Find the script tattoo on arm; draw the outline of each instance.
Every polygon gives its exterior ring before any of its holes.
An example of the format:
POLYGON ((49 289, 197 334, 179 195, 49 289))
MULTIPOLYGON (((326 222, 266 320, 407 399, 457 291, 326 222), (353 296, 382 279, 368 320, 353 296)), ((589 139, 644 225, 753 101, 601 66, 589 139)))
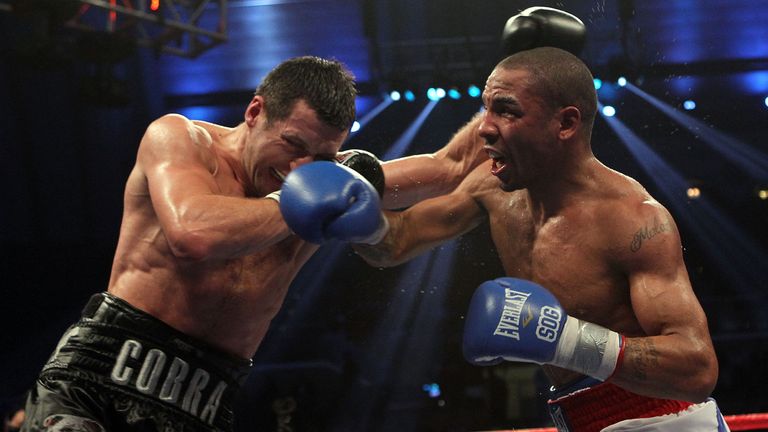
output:
POLYGON ((652 341, 648 339, 640 338, 634 340, 633 344, 627 346, 626 356, 628 361, 626 364, 630 367, 635 379, 643 381, 647 380, 647 371, 658 367, 658 361, 659 353, 656 349, 652 341))
POLYGON ((662 222, 655 218, 654 219, 650 227, 647 224, 641 228, 634 234, 630 244, 630 250, 633 252, 637 252, 641 247, 644 241, 648 240, 661 233, 667 232, 671 231, 671 226, 669 222, 662 222))

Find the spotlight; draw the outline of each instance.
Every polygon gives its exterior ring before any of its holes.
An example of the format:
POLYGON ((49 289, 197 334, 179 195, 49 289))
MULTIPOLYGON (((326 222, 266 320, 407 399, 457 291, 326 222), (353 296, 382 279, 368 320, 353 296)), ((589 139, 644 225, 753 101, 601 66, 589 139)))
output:
POLYGON ((603 115, 604 115, 608 117, 613 117, 616 113, 616 112, 615 108, 609 105, 607 105, 603 107, 602 111, 603 115))
POLYGON ((759 199, 764 200, 768 200, 768 189, 760 189, 757 191, 757 195, 759 199))
POLYGON ((461 94, 458 89, 454 88, 452 88, 448 90, 448 95, 450 98, 455 100, 460 99, 461 95, 461 94))
POLYGON ((400 92, 396 91, 392 91, 389 96, 394 101, 398 101, 401 99, 401 95, 400 92))
POLYGON ((689 187, 686 193, 689 199, 696 199, 700 197, 701 195, 701 190, 697 187, 689 187))
POLYGON ((468 88, 468 92, 467 90, 469 96, 475 98, 479 97, 481 95, 481 91, 480 88, 474 85, 470 85, 468 88))
POLYGON ((598 90, 602 87, 602 80, 598 78, 594 78, 593 80, 595 89, 598 90))
POLYGON ((404 92, 404 96, 407 101, 412 102, 415 100, 415 95, 411 90, 407 90, 404 92))
POLYGON ((764 101, 764 103, 768 108, 768 97, 766 97, 764 101))
POLYGON ((441 392, 439 384, 435 383, 430 383, 428 384, 424 384, 422 387, 423 390, 428 393, 431 398, 436 398, 440 396, 441 392))
MULTIPOLYGON (((355 132, 359 130, 361 126, 359 122, 358 121, 354 121, 352 126, 350 132, 355 132)), ((399 100, 399 95, 398 98, 399 100)))
POLYGON ((626 85, 627 83, 627 79, 624 77, 619 77, 617 81, 617 84, 621 87, 627 86, 626 85))
POLYGON ((442 88, 436 88, 432 87, 427 90, 427 95, 428 99, 432 101, 436 101, 445 97, 446 93, 444 89, 442 88))
POLYGON ((696 107, 696 103, 692 100, 687 100, 683 102, 683 108, 686 110, 694 110, 696 107))

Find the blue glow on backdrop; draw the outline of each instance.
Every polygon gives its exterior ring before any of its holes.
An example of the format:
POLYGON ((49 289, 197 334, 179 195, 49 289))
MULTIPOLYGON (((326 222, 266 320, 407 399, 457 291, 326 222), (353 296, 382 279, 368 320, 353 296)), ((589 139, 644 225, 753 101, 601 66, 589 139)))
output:
POLYGON ((359 128, 355 131, 355 133, 363 129, 366 125, 386 108, 393 103, 393 99, 386 97, 377 105, 371 110, 364 115, 359 121, 359 128))
POLYGON ((687 129, 713 150, 719 153, 738 167, 748 173, 752 178, 763 181, 768 180, 768 155, 734 138, 675 108, 635 86, 629 83, 626 88, 643 99, 687 129))
POLYGON ((755 71, 734 75, 729 81, 735 81, 734 86, 742 89, 748 93, 753 94, 759 94, 768 91, 768 71, 755 71))
POLYGON ((669 78, 665 80, 674 91, 679 95, 690 96, 694 92, 699 89, 702 83, 702 79, 698 77, 690 76, 678 76, 680 77, 669 78))
POLYGON ((342 414, 334 430, 414 430, 418 414, 414 411, 400 411, 397 416, 385 416, 382 424, 374 425, 382 411, 386 411, 389 406, 411 400, 422 392, 420 382, 433 381, 438 373, 442 342, 446 334, 442 331, 451 273, 444 270, 454 267, 457 241, 453 240, 405 263, 389 304, 370 337, 361 364, 361 377, 346 394, 340 410, 342 414), (369 391, 386 385, 391 386, 391 391, 369 391))
POLYGON ((178 108, 174 111, 190 119, 197 120, 201 120, 214 123, 230 123, 232 118, 238 119, 238 123, 242 121, 246 105, 248 101, 243 101, 242 106, 232 107, 208 106, 190 106, 178 108))
MULTIPOLYGON (((665 40, 675 42, 669 46, 667 51, 669 54, 667 58, 659 59, 661 63, 682 63, 695 61, 704 57, 704 51, 703 47, 707 45, 702 43, 702 39, 707 30, 704 25, 706 16, 698 0, 679 0, 667 3, 668 14, 665 14, 666 19, 675 19, 680 20, 683 16, 689 24, 685 25, 669 26, 672 30, 672 34, 666 35, 665 40)), ((665 18, 658 17, 660 20, 665 18)))
POLYGON ((387 151, 382 158, 382 160, 386 161, 398 158, 404 156, 407 150, 410 146, 414 138, 427 118, 439 101, 439 99, 429 102, 415 120, 411 124, 408 128, 387 151))
MULTIPOLYGON (((197 94, 231 90, 255 89, 266 74, 281 61, 300 55, 313 55, 337 59, 345 64, 354 74, 358 82, 365 82, 371 79, 367 41, 363 34, 361 12, 358 3, 341 0, 325 1, 322 8, 308 8, 301 2, 269 2, 235 1, 229 3, 228 32, 230 40, 207 51, 197 59, 186 59, 166 55, 160 61, 160 69, 166 94, 197 94), (334 26, 312 25, 310 23, 335 22, 347 22, 343 32, 334 26)), ((202 14, 201 25, 208 26, 215 25, 216 15, 202 14)))

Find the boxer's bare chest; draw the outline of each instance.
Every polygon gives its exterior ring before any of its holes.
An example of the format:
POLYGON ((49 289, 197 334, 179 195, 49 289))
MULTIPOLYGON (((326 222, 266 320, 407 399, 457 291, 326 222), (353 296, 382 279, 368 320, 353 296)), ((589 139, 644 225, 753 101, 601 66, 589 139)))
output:
POLYGON ((580 212, 567 211, 545 219, 536 220, 526 203, 508 204, 489 209, 492 236, 502 264, 508 276, 518 277, 534 281, 545 287, 555 295, 569 314, 608 326, 617 308, 624 309, 629 303, 626 277, 612 263, 610 256, 611 245, 607 243, 599 221, 580 212))
MULTIPOLYGON (((535 281, 545 287, 555 295, 569 315, 611 328, 622 329, 633 315, 626 276, 612 264, 610 253, 613 246, 602 231, 603 227, 597 218, 590 217, 590 212, 566 212, 537 222, 526 202, 508 202, 489 207, 492 237, 507 275, 535 281)), ((545 365, 544 370, 555 387, 577 380, 581 375, 571 371, 545 365)))

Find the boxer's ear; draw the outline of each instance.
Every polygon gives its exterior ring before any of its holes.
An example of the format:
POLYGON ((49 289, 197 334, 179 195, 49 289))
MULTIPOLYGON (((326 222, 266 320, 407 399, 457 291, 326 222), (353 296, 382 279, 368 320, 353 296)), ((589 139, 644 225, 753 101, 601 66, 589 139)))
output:
POLYGON ((244 116, 245 123, 250 127, 254 126, 259 115, 266 115, 264 108, 264 101, 263 97, 259 95, 255 95, 247 107, 244 116))
POLYGON ((574 137, 580 130, 582 126, 582 118, 580 110, 574 106, 567 106, 560 109, 557 115, 559 122, 559 138, 562 140, 568 140, 574 137))

